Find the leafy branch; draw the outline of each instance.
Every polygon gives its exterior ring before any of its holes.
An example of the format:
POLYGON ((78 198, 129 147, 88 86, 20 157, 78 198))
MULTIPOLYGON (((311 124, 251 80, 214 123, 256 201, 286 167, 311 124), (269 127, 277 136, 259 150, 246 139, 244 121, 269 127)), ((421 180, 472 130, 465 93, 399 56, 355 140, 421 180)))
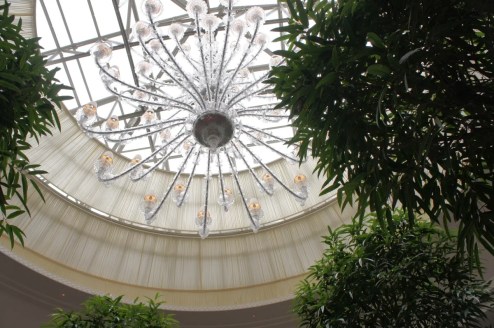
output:
POLYGON ((273 68, 270 81, 280 101, 280 106, 289 108, 297 130, 291 142, 300 144, 299 155, 304 158, 310 154, 319 160, 315 170, 326 178, 322 194, 336 189, 340 206, 357 203, 360 218, 369 209, 377 213, 377 219, 384 225, 390 222, 393 210, 398 207, 406 208, 411 223, 417 214, 427 216, 435 222, 456 222, 459 227, 458 247, 478 262, 479 243, 494 254, 494 118, 494 6, 479 0, 416 1, 408 0, 387 1, 357 0, 285 0, 291 15, 290 24, 278 28, 282 39, 287 41, 289 49, 276 53, 285 59, 286 65, 273 68))
POLYGON ((481 322, 485 317, 484 311, 494 304, 494 295, 490 289, 489 282, 484 282, 469 270, 469 263, 457 255, 454 241, 439 227, 428 222, 417 220, 411 225, 405 212, 397 211, 392 214, 393 229, 383 228, 373 214, 330 232, 324 241, 326 248, 322 258, 311 267, 309 276, 300 284, 296 294, 295 311, 301 319, 301 324, 310 327, 482 327, 481 322))
POLYGON ((39 165, 30 163, 26 153, 31 147, 31 137, 38 143, 40 137, 52 133, 50 127, 60 128, 60 123, 55 109, 60 106, 60 102, 71 97, 58 95, 61 90, 69 88, 57 83, 55 76, 57 69, 50 70, 45 67, 46 61, 40 53, 38 38, 26 39, 21 35, 22 21, 14 24, 14 16, 9 15, 9 5, 6 1, 0 8, 3 13, 0 17, 0 106, 2 113, 0 120, 0 236, 6 232, 13 248, 15 237, 23 244, 25 235, 21 229, 11 223, 13 219, 26 212, 30 215, 28 204, 28 191, 30 186, 34 188, 39 195, 43 197, 40 189, 32 176, 47 173, 39 169, 39 165))
POLYGON ((115 297, 105 296, 94 296, 90 298, 83 303, 83 309, 79 311, 66 311, 62 309, 58 309, 52 316, 51 321, 43 326, 47 328, 64 327, 62 328, 75 327, 89 328, 96 327, 119 327, 138 328, 143 327, 166 328, 177 327, 178 323, 171 314, 164 314, 159 308, 163 303, 157 294, 154 299, 148 298, 145 304, 137 299, 131 304, 122 303, 122 296, 115 297))

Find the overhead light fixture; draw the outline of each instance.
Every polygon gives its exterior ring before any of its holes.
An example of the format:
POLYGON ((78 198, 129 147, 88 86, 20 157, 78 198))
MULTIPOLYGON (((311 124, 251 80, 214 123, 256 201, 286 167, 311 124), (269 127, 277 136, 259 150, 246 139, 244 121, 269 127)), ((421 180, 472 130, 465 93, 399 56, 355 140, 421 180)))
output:
POLYGON ((266 54, 267 35, 261 32, 266 14, 261 7, 233 8, 235 0, 221 0, 217 15, 208 13, 208 5, 202 0, 188 0, 186 8, 189 18, 166 25, 166 32, 157 19, 164 7, 160 0, 145 0, 142 5, 146 19, 135 24, 131 37, 139 42, 142 60, 135 65, 134 83, 121 79, 119 67, 111 64, 112 46, 109 41, 98 42, 90 50, 100 71, 100 76, 108 91, 122 100, 134 105, 139 116, 130 125, 121 123, 121 117, 114 115, 102 119, 97 113, 97 103, 88 103, 77 111, 76 118, 82 129, 91 137, 100 137, 109 142, 123 145, 130 142, 142 142, 143 138, 153 138, 157 146, 145 155, 135 155, 126 168, 119 172, 114 172, 114 154, 110 151, 105 152, 94 163, 97 178, 106 185, 126 175, 135 182, 144 179, 155 170, 161 168, 172 158, 180 157, 181 161, 170 184, 159 194, 151 192, 143 195, 141 210, 147 223, 151 225, 167 198, 180 207, 186 200, 194 175, 204 175, 203 205, 197 209, 195 220, 201 237, 206 238, 214 218, 212 207, 215 201, 223 211, 228 211, 237 197, 242 203, 253 231, 257 231, 264 214, 261 203, 255 198, 249 198, 237 176, 240 169, 249 171, 262 192, 272 195, 277 183, 303 205, 308 196, 306 175, 299 174, 286 183, 271 170, 264 157, 264 152, 271 152, 293 163, 298 163, 294 148, 286 147, 287 136, 274 133, 276 127, 289 125, 288 117, 275 107, 277 102, 268 85, 263 84, 269 73, 269 66, 280 65, 280 57, 266 54), (209 188, 214 178, 218 180, 220 195, 212 195, 209 188), (234 186, 226 185, 226 175, 231 175, 238 195, 234 191, 234 186), (264 172, 260 175, 254 171, 260 166, 264 172))

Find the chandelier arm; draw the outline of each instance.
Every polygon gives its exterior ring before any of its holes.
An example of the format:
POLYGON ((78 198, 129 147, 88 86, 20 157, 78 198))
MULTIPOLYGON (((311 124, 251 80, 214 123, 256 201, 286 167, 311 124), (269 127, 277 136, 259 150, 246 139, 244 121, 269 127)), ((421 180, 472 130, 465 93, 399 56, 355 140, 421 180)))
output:
MULTIPOLYGON (((198 38, 200 52, 202 64, 204 72, 206 87, 207 92, 208 96, 208 100, 212 100, 211 94, 210 85, 207 72, 206 63, 204 55, 203 42, 202 44, 201 35, 199 21, 198 15, 196 12, 195 19, 196 31, 198 38)), ((210 58, 211 62, 212 58, 210 58)), ((211 35, 211 30, 210 33, 211 35)))
MULTIPOLYGON (((300 196, 283 183, 280 178, 279 179, 275 173, 274 175, 274 172, 270 170, 268 166, 261 161, 251 150, 247 148, 247 147, 242 141, 237 138, 236 138, 239 143, 248 150, 248 151, 252 156, 269 174, 286 190, 291 194, 297 198, 303 200, 305 200, 305 198, 300 196)), ((269 148, 273 150, 275 150, 274 149, 263 142, 261 140, 261 142, 269 148)), ((283 156, 283 154, 277 151, 276 152, 283 156)), ((243 132, 248 134, 247 132, 243 131, 243 132)), ((285 154, 284 157, 288 157, 285 154)))
POLYGON ((181 44, 177 37, 174 35, 173 37, 176 43, 178 48, 184 56, 184 57, 187 61, 194 69, 197 72, 199 72, 199 70, 195 65, 190 57, 185 53, 184 49, 183 49, 181 44))
MULTIPOLYGON (((228 103, 229 106, 233 106, 235 105, 246 98, 255 94, 263 91, 269 89, 270 86, 268 85, 253 92, 248 94, 246 94, 242 97, 234 102, 232 101, 237 98, 243 94, 248 90, 254 86, 255 86, 268 77, 270 73, 269 69, 265 74, 258 79, 253 82, 247 87, 245 88, 232 98, 228 103)), ((274 67, 276 67, 281 66, 285 61, 284 59, 279 63, 274 67)))
MULTIPOLYGON (((209 29, 209 77, 210 83, 208 83, 208 85, 213 83, 213 46, 212 31, 213 30, 209 29)), ((212 93, 209 100, 212 101, 213 99, 212 93)), ((211 89, 210 87, 210 91, 211 93, 211 89)))
MULTIPOLYGON (((151 92, 143 88, 138 87, 127 83, 113 76, 112 74, 108 73, 104 67, 100 65, 98 61, 96 61, 97 66, 103 71, 105 75, 109 77, 113 80, 133 90, 137 91, 141 91, 149 95, 154 96, 185 106, 184 110, 192 111, 193 107, 186 103, 170 98, 151 92)), ((115 95, 120 96, 124 98, 132 100, 136 100, 136 99, 126 96, 113 90, 108 86, 106 85, 107 90, 108 90, 115 95)), ((147 103, 146 101, 138 100, 136 101, 147 103)), ((163 104, 158 104, 161 105, 163 104)))
MULTIPOLYGON (((124 133, 126 132, 139 130, 145 128, 148 128, 156 126, 161 126, 164 124, 178 122, 182 122, 186 119, 182 118, 180 119, 175 119, 164 122, 160 122, 147 125, 144 127, 143 126, 131 127, 122 129, 107 131, 100 131, 89 129, 88 127, 84 126, 81 125, 81 129, 86 132, 93 134, 102 135, 102 136, 109 135, 113 135, 119 133, 124 133)), ((179 124, 177 124, 173 124, 172 126, 175 126, 179 124)), ((168 126, 164 128, 172 127, 168 126)), ((153 131, 154 134, 157 131, 153 131)), ((113 141, 115 140, 111 140, 109 141, 113 141)))
POLYGON ((128 173, 137 167, 141 166, 146 162, 150 160, 153 157, 160 151, 165 148, 170 144, 180 137, 184 135, 185 134, 181 134, 176 137, 168 143, 162 146, 144 159, 135 165, 129 168, 124 170, 118 174, 111 176, 113 177, 105 178, 102 177, 98 179, 103 182, 113 181, 119 178, 128 173))
POLYGON ((187 180, 186 187, 183 197, 180 200, 178 204, 177 202, 177 207, 181 207, 182 206, 189 189, 195 170, 197 166, 200 154, 200 151, 198 151, 190 174, 187 180))
MULTIPOLYGON (((227 105, 231 107, 238 104, 240 102, 247 98, 257 94, 266 90, 269 89, 269 86, 267 86, 260 89, 254 90, 253 92, 244 94, 241 98, 237 99, 234 103, 227 105)), ((245 89, 240 93, 244 93, 247 89, 245 89)))
POLYGON ((265 131, 251 126, 250 125, 246 125, 244 124, 243 126, 250 129, 261 133, 274 139, 276 139, 283 142, 288 143, 289 141, 289 140, 281 138, 265 131))
POLYGON ((238 174, 234 167, 230 157, 226 155, 227 158, 232 172, 233 177, 240 194, 241 199, 248 214, 250 221, 254 228, 255 226, 256 228, 256 224, 248 207, 247 200, 246 202, 245 196, 241 187, 241 185, 238 179, 238 174))
POLYGON ((288 115, 273 115, 263 114, 247 113, 243 113, 245 114, 240 114, 237 116, 252 117, 260 117, 277 118, 290 118, 290 116, 288 115))
MULTIPOLYGON (((265 193, 271 196, 273 195, 273 192, 272 191, 268 191, 262 183, 259 178, 255 173, 244 157, 245 156, 240 156, 242 159, 244 163, 253 177, 260 186, 265 193)), ((237 152, 240 154, 240 152, 237 146, 232 141, 232 144, 237 152)), ((247 147, 248 146, 241 144, 245 147, 247 147)))
MULTIPOLYGON (((143 78, 147 81, 155 85, 158 85, 164 87, 172 87, 175 85, 170 83, 161 82, 157 80, 152 79, 146 76, 141 76, 141 78, 143 78)), ((189 103, 185 102, 179 101, 173 98, 169 98, 165 92, 161 89, 157 89, 156 91, 164 95, 161 97, 168 98, 170 99, 166 99, 174 102, 179 102, 184 104, 188 106, 189 108, 193 108, 189 103)), ((186 98, 183 96, 181 97, 176 97, 179 98, 186 98)))
POLYGON ((224 66, 224 67, 228 67, 240 43, 242 36, 243 35, 239 34, 236 41, 234 46, 226 63, 224 66))
MULTIPOLYGON (((225 191, 223 175, 221 168, 221 162, 219 153, 217 153, 217 160, 219 173, 220 185, 222 196, 223 202, 227 203, 226 202, 225 191)), ((228 209, 227 205, 224 205, 224 209, 226 213, 228 210, 228 209)), ((231 2, 230 3, 231 5, 231 2)))
POLYGON ((204 217, 203 221, 202 230, 204 236, 206 235, 206 231, 208 218, 208 205, 209 191, 210 171, 211 151, 212 150, 208 150, 207 164, 206 181, 205 197, 204 212, 204 217))
MULTIPOLYGON (((147 81, 161 86, 166 87, 174 86, 173 84, 169 83, 161 82, 157 80, 152 79, 146 76, 140 76, 146 79, 147 81)), ((164 91, 160 90, 158 90, 162 92, 164 91)))
POLYGON ((261 92, 270 88, 270 86, 269 85, 256 90, 250 93, 247 94, 245 93, 253 87, 257 85, 261 82, 268 77, 269 73, 270 72, 268 72, 250 84, 245 88, 236 94, 233 98, 229 100, 228 105, 228 106, 232 106, 236 104, 246 98, 257 93, 261 92), (235 98, 236 100, 238 97, 239 99, 234 102, 235 98))
MULTIPOLYGON (((269 133, 265 131, 261 130, 249 125, 245 125, 245 123, 243 126, 250 129, 264 134, 272 138, 286 143, 290 143, 290 140, 288 139, 284 139, 269 133)), ((299 148, 299 146, 297 144, 293 145, 297 148, 299 148)), ((306 148, 310 151, 313 149, 310 147, 306 148)), ((299 161, 299 159, 296 160, 299 161)))
POLYGON ((148 222, 149 221, 153 220, 153 219, 159 211, 163 205, 165 201, 169 195, 180 175, 186 164, 192 152, 195 147, 195 144, 188 153, 181 165, 180 169, 177 171, 165 194, 162 198, 159 203, 148 218, 146 218, 148 222))
MULTIPOLYGON (((132 101, 136 101, 142 104, 154 106, 162 106, 163 104, 161 103, 149 101, 141 100, 136 100, 136 99, 129 96, 125 96, 123 93, 119 93, 109 88, 107 88, 108 91, 114 95, 121 98, 132 101)), ((195 114, 195 110, 194 112, 193 109, 184 107, 174 106, 173 108, 183 109, 184 110, 195 114)))
POLYGON ((278 104, 276 103, 272 104, 267 104, 255 107, 242 107, 245 109, 238 110, 237 113, 238 114, 253 112, 256 112, 269 110, 273 110, 275 109, 274 107, 266 108, 264 107, 271 106, 275 106, 278 104))
MULTIPOLYGON (((299 161, 299 159, 295 158, 293 158, 274 148, 260 139, 255 136, 249 132, 245 130, 241 129, 241 133, 242 132, 248 135, 258 141, 266 147, 273 151, 279 155, 287 159, 289 159, 293 161, 299 161)), ((250 153, 250 149, 248 149, 249 151, 250 153)), ((252 155, 252 152, 251 153, 252 155)))
MULTIPOLYGON (((86 126, 87 127, 92 126, 90 127, 99 126, 108 120, 113 112, 113 109, 112 112, 105 118, 101 117, 91 124, 86 126)), ((117 115, 118 119, 122 119, 134 118, 138 116, 138 114, 142 115, 143 113, 144 112, 139 113, 137 110, 136 112, 129 114, 123 114, 119 116, 117 115)), ((165 120, 161 119, 161 123, 162 122, 170 120, 178 114, 181 113, 180 109, 177 109, 173 107, 171 110, 175 109, 175 113, 165 120)), ((156 110, 156 112, 164 112, 164 111, 163 107, 161 107, 156 110)), ((139 105, 135 106, 131 106, 134 108, 138 108, 141 109, 139 105)), ((130 127, 128 128, 124 128, 127 129, 132 129, 136 127, 130 127)), ((155 123, 158 124, 160 123, 155 123)))
POLYGON ((246 50, 245 51, 243 56, 240 62, 237 66, 234 72, 230 77, 229 81, 225 84, 225 87, 220 98, 220 104, 224 100, 228 86, 232 83, 235 77, 242 66, 248 54, 250 49, 252 46, 259 29, 259 22, 257 22, 256 25, 254 32, 246 50))
MULTIPOLYGON (((194 84, 190 80, 187 74, 185 74, 173 56, 165 45, 162 37, 158 32, 156 25, 152 16, 148 13, 148 18, 151 24, 154 33, 157 37, 163 49, 169 58, 173 63, 175 67, 174 67, 182 76, 187 81, 190 86, 194 91, 198 97, 197 98, 186 88, 167 71, 156 59, 147 48, 145 43, 139 36, 139 40, 146 52, 165 73, 176 83, 192 97, 200 104, 202 109, 206 111, 206 106, 204 100, 194 84)), ((179 44, 178 40, 175 41, 179 44)), ((182 52, 185 54, 182 48, 182 52)))
MULTIPOLYGON (((152 131, 148 131, 144 134, 136 135, 138 136, 131 135, 128 137, 123 137, 125 138, 120 137, 117 139, 110 137, 112 136, 106 137, 107 142, 108 141, 109 141, 117 143, 122 142, 139 139, 140 138, 153 135, 166 129, 169 128, 183 124, 181 123, 183 122, 178 122, 152 131)), ((148 126, 140 126, 137 128, 143 129, 143 130, 148 128, 148 126)), ((120 130, 119 132, 123 134, 128 131, 124 130, 120 130)))
MULTIPOLYGON (((138 177, 134 179, 130 179, 133 181, 137 181, 142 179, 145 177, 153 171, 160 165, 169 158, 174 151, 188 138, 188 135, 183 139, 174 146, 174 147, 155 163, 146 170, 143 174, 138 177)), ((183 133, 178 136, 172 140, 172 142, 185 134, 186 133, 183 133)), ((160 147, 159 151, 167 147, 166 146, 170 144, 171 143, 167 143, 167 145, 160 147)), ((154 151, 153 154, 158 152, 154 151)))
POLYGON ((260 47, 255 55, 253 55, 251 59, 246 63, 239 68, 239 70, 246 68, 248 68, 248 67, 257 57, 260 53, 264 50, 263 47, 260 47))
POLYGON ((168 57, 174 64, 176 69, 187 82, 188 84, 195 93, 193 93, 173 76, 172 74, 168 72, 166 68, 153 56, 151 52, 143 41, 141 37, 139 37, 139 41, 142 45, 145 52, 165 73, 171 79, 186 92, 198 103, 204 111, 206 108, 204 101, 201 96, 195 85, 191 82, 188 76, 183 71, 176 61, 173 55, 169 51, 163 41, 162 37, 159 35, 155 25, 154 26, 153 22, 151 18, 151 25, 155 34, 160 42, 161 45, 168 57))
POLYGON ((218 110, 218 101, 219 87, 223 72, 224 66, 225 68, 224 64, 228 42, 230 31, 230 25, 232 6, 232 0, 229 0, 228 4, 227 17, 227 22, 225 34, 225 37, 221 59, 219 67, 218 77, 216 82, 215 97, 215 109, 218 110))

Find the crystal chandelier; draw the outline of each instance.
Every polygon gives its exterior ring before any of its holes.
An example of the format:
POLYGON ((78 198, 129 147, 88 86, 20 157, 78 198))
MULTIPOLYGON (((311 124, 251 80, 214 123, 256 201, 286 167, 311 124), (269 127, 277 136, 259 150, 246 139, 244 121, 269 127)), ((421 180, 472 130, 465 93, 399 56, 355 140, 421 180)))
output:
MULTIPOLYGON (((95 161, 94 168, 98 179, 107 185, 126 175, 133 181, 143 180, 172 157, 180 157, 181 161, 170 184, 159 194, 151 192, 143 195, 141 207, 146 223, 152 224, 167 198, 180 207, 186 201, 193 177, 202 168, 204 178, 203 203, 194 219, 202 238, 207 237, 213 218, 211 209, 214 201, 226 212, 235 202, 235 188, 244 208, 253 231, 257 232, 264 214, 260 202, 255 198, 249 198, 238 178, 238 163, 242 163, 243 169, 248 170, 262 192, 272 196, 277 183, 303 205, 308 196, 307 180, 304 174, 297 174, 291 182, 285 182, 273 172, 265 162, 262 152, 253 150, 252 146, 272 152, 292 163, 297 163, 296 148, 274 147, 274 143, 285 144, 287 137, 277 135, 263 124, 283 120, 288 124, 288 117, 276 108, 276 101, 268 86, 262 82, 267 78, 269 70, 255 71, 253 66, 261 56, 266 56, 267 36, 260 31, 266 18, 264 10, 258 6, 238 10, 233 7, 235 0, 221 0, 217 15, 210 14, 205 0, 188 0, 186 9, 190 19, 168 24, 163 32, 157 19, 163 10, 163 4, 158 0, 144 0, 142 8, 146 19, 135 24, 131 37, 138 41, 143 59, 135 65, 134 84, 124 81, 117 66, 111 64, 112 46, 107 40, 96 43, 90 50, 100 71, 100 77, 110 93, 135 107, 140 116, 133 125, 123 124, 119 116, 99 117, 96 103, 88 103, 76 112, 76 118, 81 128, 91 137, 102 138, 106 141, 122 145, 148 138, 155 138, 157 146, 148 154, 134 156, 126 168, 119 172, 114 172, 114 154, 108 150, 95 161), (210 195, 210 185, 215 179, 219 184, 220 195, 210 195), (226 175, 231 175, 234 186, 227 186, 226 175), (261 175, 255 173, 256 166, 264 170, 261 175)), ((270 56, 269 66, 282 64, 278 56, 270 56)))

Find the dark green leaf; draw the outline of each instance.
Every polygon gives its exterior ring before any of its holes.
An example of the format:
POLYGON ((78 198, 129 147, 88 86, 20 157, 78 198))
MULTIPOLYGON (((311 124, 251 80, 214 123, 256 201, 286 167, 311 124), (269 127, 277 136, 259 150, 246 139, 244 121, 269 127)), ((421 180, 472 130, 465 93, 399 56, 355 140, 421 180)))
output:
POLYGON ((372 64, 374 65, 370 65, 367 69, 367 73, 371 75, 382 76, 380 77, 388 75, 391 73, 391 69, 387 66, 382 64, 372 64))
POLYGON ((367 35, 367 39, 373 46, 381 49, 385 49, 385 45, 381 38, 375 33, 373 32, 368 32, 367 35))

